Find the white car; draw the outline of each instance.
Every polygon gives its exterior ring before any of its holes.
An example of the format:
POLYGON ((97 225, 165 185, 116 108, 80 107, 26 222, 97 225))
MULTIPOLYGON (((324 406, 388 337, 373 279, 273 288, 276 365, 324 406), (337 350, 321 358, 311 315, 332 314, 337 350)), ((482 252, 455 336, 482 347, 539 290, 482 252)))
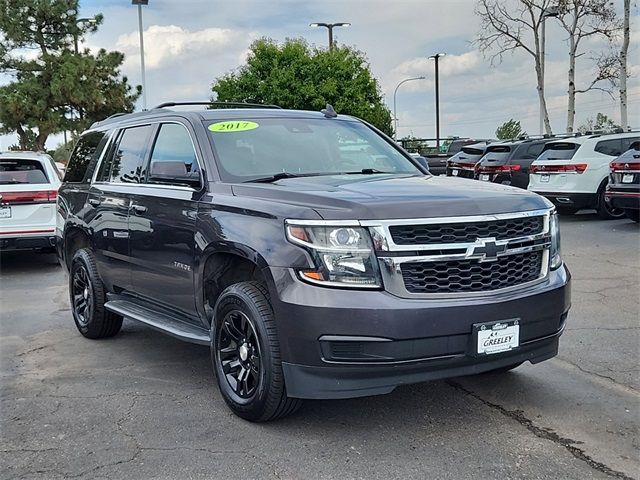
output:
POLYGON ((44 153, 26 152, 2 152, 0 156, 0 250, 20 249, 41 249, 47 251, 55 249, 56 207, 56 199, 61 180, 61 175, 52 158, 44 153))
POLYGON ((624 217, 624 211, 613 207, 605 198, 606 185, 608 181, 610 161, 627 150, 633 142, 640 140, 640 132, 629 132, 627 133, 587 135, 567 138, 547 143, 542 153, 531 165, 528 189, 546 197, 555 204, 559 213, 570 214, 586 208, 595 208, 601 218, 608 219, 624 217))

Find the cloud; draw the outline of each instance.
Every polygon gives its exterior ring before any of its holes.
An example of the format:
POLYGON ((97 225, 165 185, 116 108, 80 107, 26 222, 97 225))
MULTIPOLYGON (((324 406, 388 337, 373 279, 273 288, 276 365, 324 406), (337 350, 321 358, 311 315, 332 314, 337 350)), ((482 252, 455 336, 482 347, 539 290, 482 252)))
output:
MULTIPOLYGON (((256 35, 237 30, 218 28, 207 28, 202 30, 192 31, 173 25, 153 25, 144 30, 145 64, 148 69, 157 69, 170 65, 178 60, 182 61, 187 60, 197 61, 198 58, 206 59, 229 52, 242 52, 256 35)), ((117 39, 115 47, 126 54, 129 61, 137 61, 139 53, 139 36, 137 32, 122 35, 117 39)))

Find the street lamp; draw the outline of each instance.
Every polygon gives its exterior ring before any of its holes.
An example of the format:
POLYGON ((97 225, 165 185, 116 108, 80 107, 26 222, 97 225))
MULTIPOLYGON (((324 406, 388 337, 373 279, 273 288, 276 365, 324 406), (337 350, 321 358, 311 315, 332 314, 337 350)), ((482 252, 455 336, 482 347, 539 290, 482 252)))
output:
POLYGON ((433 59, 435 62, 435 101, 436 123, 436 146, 438 153, 440 146, 440 126, 439 103, 439 58, 445 56, 445 53, 437 53, 437 54, 430 56, 429 59, 433 59))
POLYGON ((542 90, 539 101, 539 131, 541 135, 544 134, 544 121, 543 102, 545 87, 544 89, 545 66, 545 47, 546 37, 545 39, 546 31, 546 18, 553 17, 558 17, 560 14, 558 7, 554 6, 550 6, 542 11, 541 20, 541 41, 540 56, 541 84, 541 90, 542 90))
POLYGON ((143 28, 142 15, 142 5, 148 5, 148 0, 132 0, 132 5, 137 5, 138 9, 139 36, 140 40, 141 71, 142 91, 142 102, 143 110, 147 110, 146 91, 146 77, 145 73, 144 52, 143 28))
POLYGON ((310 27, 324 27, 328 29, 329 41, 329 50, 333 50, 334 45, 333 38, 333 27, 348 27, 352 24, 347 22, 329 23, 320 22, 310 23, 310 27))
POLYGON ((396 101, 396 95, 398 90, 401 85, 407 82, 412 81, 419 80, 423 80, 427 77, 421 76, 418 77, 408 78, 401 81, 396 87, 394 91, 393 101, 394 115, 394 126, 395 124, 394 133, 394 140, 397 140, 398 120, 397 116, 396 101))
MULTIPOLYGON (((79 27, 84 24, 95 25, 97 23, 95 18, 81 18, 76 20, 76 25, 79 27)), ((77 32, 73 34, 74 38, 74 49, 76 56, 79 52, 78 41, 78 34, 77 32)))

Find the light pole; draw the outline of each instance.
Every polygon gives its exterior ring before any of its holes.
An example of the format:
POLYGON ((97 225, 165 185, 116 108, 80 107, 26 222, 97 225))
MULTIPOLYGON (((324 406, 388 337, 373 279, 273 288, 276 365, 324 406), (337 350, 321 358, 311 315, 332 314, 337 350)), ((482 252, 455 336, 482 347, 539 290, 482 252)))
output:
POLYGON ((329 41, 329 50, 333 50, 334 45, 333 36, 333 27, 348 27, 352 24, 347 22, 327 23, 321 22, 310 23, 310 27, 324 27, 328 29, 329 41))
POLYGON ((439 103, 439 58, 445 56, 445 53, 438 53, 429 57, 435 61, 435 101, 436 123, 436 146, 438 153, 440 146, 440 126, 439 103))
POLYGON ((139 36, 140 40, 141 71, 142 91, 142 102, 143 110, 147 110, 146 91, 146 79, 144 57, 144 46, 143 33, 142 10, 143 5, 148 5, 148 0, 132 0, 132 5, 137 5, 138 9, 139 36))
POLYGON ((540 95, 539 110, 539 129, 540 135, 544 134, 544 110, 543 106, 545 87, 544 83, 545 73, 545 47, 546 37, 545 39, 546 31, 546 18, 559 16, 559 12, 558 7, 551 6, 543 10, 541 17, 541 41, 540 56, 541 84, 542 95, 540 95))
POLYGON ((394 140, 398 141, 397 140, 398 120, 397 116, 396 99, 396 95, 398 90, 401 85, 407 82, 412 81, 419 80, 423 80, 426 78, 423 76, 418 77, 408 78, 401 81, 396 87, 394 91, 393 101, 394 115, 394 140))
MULTIPOLYGON (((79 27, 84 24, 87 24, 94 25, 97 23, 95 18, 81 18, 76 20, 76 25, 79 27)), ((74 36, 74 49, 76 56, 79 52, 78 39, 78 32, 75 32, 73 36, 74 36)))

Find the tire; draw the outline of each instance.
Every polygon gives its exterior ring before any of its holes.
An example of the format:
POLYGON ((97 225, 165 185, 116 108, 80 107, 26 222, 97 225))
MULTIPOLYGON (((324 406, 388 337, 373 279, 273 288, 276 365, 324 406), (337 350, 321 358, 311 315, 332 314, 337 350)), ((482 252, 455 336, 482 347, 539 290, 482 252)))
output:
POLYGON ((624 211, 626 216, 630 219, 637 223, 640 222, 640 210, 636 209, 625 209, 624 211))
POLYGON ((577 211, 577 209, 569 207, 556 207, 556 211, 557 211, 559 215, 566 216, 574 215, 577 211))
POLYGON ((251 422, 264 422, 284 417, 296 411, 303 402, 299 399, 288 398, 285 385, 273 311, 268 296, 266 288, 258 282, 243 282, 232 285, 223 291, 216 303, 211 339, 211 358, 220 391, 229 408, 238 416, 251 422))
POLYGON ((122 317, 106 310, 104 306, 106 299, 106 292, 97 270, 96 264, 92 254, 88 249, 80 249, 74 254, 71 265, 69 279, 69 289, 71 308, 75 324, 81 334, 87 338, 94 339, 107 338, 115 335, 120 331, 123 321, 122 317))
POLYGON ((605 201, 605 189, 603 186, 598 193, 597 212, 600 218, 606 220, 610 220, 623 218, 625 214, 624 209, 618 209, 614 208, 611 204, 605 201))

